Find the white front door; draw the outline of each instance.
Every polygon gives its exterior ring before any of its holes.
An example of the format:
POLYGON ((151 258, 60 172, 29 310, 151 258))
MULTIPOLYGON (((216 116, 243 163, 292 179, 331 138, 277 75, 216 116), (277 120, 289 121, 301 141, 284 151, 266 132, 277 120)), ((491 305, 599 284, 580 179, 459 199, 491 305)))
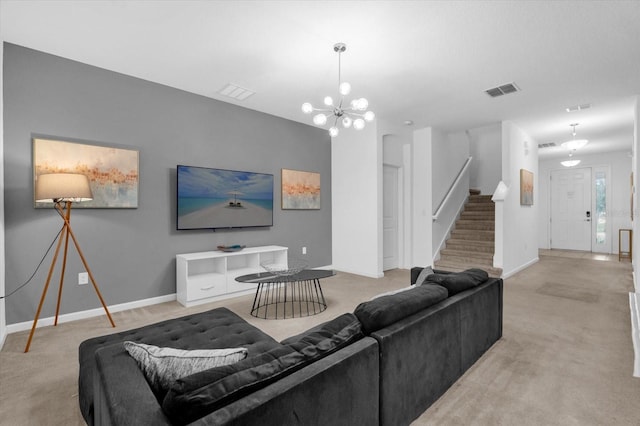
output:
POLYGON ((591 168, 571 168, 564 170, 551 171, 551 248, 587 251, 591 251, 592 234, 591 168))
POLYGON ((398 168, 385 165, 383 167, 383 270, 393 269, 398 267, 398 176, 398 168))

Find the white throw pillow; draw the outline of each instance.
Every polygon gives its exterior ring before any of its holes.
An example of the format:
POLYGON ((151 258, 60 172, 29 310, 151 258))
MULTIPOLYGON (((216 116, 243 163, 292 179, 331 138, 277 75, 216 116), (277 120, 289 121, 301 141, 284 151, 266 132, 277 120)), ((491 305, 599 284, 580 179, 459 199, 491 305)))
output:
POLYGON ((160 393, 168 390, 169 386, 177 379, 183 377, 212 368, 232 364, 246 358, 248 350, 244 348, 184 350, 125 341, 123 344, 128 353, 135 359, 155 392, 160 393))
POLYGON ((428 276, 434 274, 434 272, 431 266, 426 266, 420 273, 416 280, 415 285, 422 285, 428 276))

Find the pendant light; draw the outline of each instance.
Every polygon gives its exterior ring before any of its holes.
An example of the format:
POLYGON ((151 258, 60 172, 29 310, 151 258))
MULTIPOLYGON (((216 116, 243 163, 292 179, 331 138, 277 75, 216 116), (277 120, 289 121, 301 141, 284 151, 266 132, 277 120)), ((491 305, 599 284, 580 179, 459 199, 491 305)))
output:
POLYGON ((346 106, 344 97, 351 92, 351 85, 347 82, 341 82, 341 54, 346 51, 346 44, 337 42, 334 46, 334 50, 338 55, 338 84, 339 100, 335 102, 331 96, 325 96, 324 101, 325 108, 315 108, 312 104, 307 102, 302 105, 302 111, 306 114, 310 114, 315 111, 319 113, 313 116, 313 123, 318 126, 324 126, 328 121, 330 124, 329 133, 331 137, 335 137, 339 134, 338 121, 344 129, 352 127, 357 130, 362 130, 365 126, 365 122, 369 122, 375 120, 375 114, 371 111, 367 111, 368 105, 367 99, 361 98, 351 100, 346 106))

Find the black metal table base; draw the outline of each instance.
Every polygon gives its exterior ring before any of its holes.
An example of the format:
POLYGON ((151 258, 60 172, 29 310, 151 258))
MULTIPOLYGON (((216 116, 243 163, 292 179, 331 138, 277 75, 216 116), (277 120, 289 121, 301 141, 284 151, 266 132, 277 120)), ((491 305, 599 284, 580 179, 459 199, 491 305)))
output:
POLYGON ((283 319, 315 315, 325 310, 327 306, 319 279, 315 278, 313 279, 299 280, 284 280, 281 282, 259 282, 251 311, 251 315, 258 318, 269 319, 283 319))

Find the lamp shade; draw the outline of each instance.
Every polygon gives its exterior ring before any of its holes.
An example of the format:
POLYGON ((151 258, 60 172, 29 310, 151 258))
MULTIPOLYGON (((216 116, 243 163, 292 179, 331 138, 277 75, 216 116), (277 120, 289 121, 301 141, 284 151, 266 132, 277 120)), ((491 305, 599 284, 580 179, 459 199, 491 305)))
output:
POLYGON ((42 202, 71 201, 73 202, 88 201, 93 199, 93 197, 88 179, 85 175, 79 174, 58 173, 54 174, 42 174, 37 177, 35 185, 35 202, 42 202))

